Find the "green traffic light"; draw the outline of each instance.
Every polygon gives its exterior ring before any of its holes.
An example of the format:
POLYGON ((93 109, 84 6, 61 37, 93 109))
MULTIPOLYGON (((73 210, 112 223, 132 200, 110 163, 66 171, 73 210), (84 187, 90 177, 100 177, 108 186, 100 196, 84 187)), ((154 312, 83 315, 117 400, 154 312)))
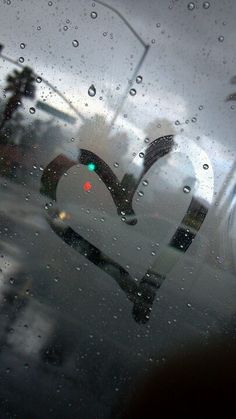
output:
POLYGON ((90 162, 90 164, 89 162, 87 166, 89 171, 94 171, 96 167, 94 163, 90 162))

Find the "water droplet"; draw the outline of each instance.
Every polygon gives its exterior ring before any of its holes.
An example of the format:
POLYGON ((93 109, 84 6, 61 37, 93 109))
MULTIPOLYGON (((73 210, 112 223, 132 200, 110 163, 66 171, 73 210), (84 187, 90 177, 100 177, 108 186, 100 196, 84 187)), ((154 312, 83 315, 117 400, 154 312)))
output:
POLYGON ((218 37, 218 41, 222 43, 224 40, 224 35, 223 37, 222 35, 218 37))
POLYGON ((114 164, 114 167, 118 167, 119 165, 118 161, 117 163, 116 161, 114 164))
POLYGON ((155 256, 156 254, 155 250, 154 252, 153 250, 151 253, 152 256, 155 256))
POLYGON ((52 4, 52 1, 49 1, 48 4, 50 6, 52 6, 53 2, 52 4))
POLYGON ((136 83, 138 84, 142 83, 143 78, 141 77, 143 76, 139 75, 136 77, 136 83))
POLYGON ((186 193, 190 193, 191 189, 190 186, 186 185, 185 185, 183 189, 183 192, 186 193))
POLYGON ((143 158, 144 157, 144 153, 142 152, 140 152, 139 155, 140 158, 143 158))
POLYGON ((79 44, 78 40, 74 40, 73 39, 72 44, 74 47, 78 47, 79 45, 79 44))
POLYGON ((107 36, 107 32, 103 32, 103 36, 106 37, 107 36))
POLYGON ((175 125, 180 125, 180 124, 179 120, 176 120, 175 123, 175 125))
POLYGON ((135 96, 136 94, 136 90, 132 88, 131 90, 130 88, 130 92, 129 92, 131 96, 135 96))
POLYGON ((67 31, 68 30, 68 26, 65 25, 63 28, 64 31, 67 31))
POLYGON ((144 142, 147 143, 149 143, 150 139, 149 141, 149 138, 145 138, 144 142))
POLYGON ((148 186, 148 181, 147 180, 143 180, 142 184, 145 186, 148 186))
POLYGON ((42 79, 39 75, 36 79, 37 84, 38 83, 41 83, 42 81, 42 79))
POLYGON ((202 110, 203 108, 203 106, 201 104, 199 107, 199 110, 202 110))
POLYGON ((96 19, 97 17, 97 12, 93 11, 92 11, 90 15, 92 19, 96 19))
POLYGON ((96 89, 94 85, 93 84, 89 87, 88 91, 88 95, 91 97, 94 97, 96 94, 96 89))
POLYGON ((37 26, 37 30, 40 31, 41 30, 41 26, 37 26))
POLYGON ((24 49, 26 45, 23 43, 21 43, 20 46, 21 49, 24 49))
POLYGON ((190 120, 194 123, 198 120, 196 119, 198 118, 194 117, 190 120))
POLYGON ((203 169, 206 170, 210 167, 209 166, 208 164, 203 164, 203 169))
POLYGON ((142 191, 140 191, 139 190, 138 195, 142 197, 143 195, 144 197, 144 192, 142 191))
POLYGON ((192 2, 188 3, 188 4, 187 8, 188 6, 188 10, 192 10, 191 11, 195 9, 195 4, 192 2))
POLYGON ((152 39, 151 42, 153 45, 155 43, 155 39, 152 39))
POLYGON ((162 25, 159 23, 157 23, 156 26, 158 28, 162 25))
POLYGON ((33 114, 36 112, 35 108, 33 107, 32 106, 29 110, 30 113, 33 114))
POLYGON ((20 63, 23 63, 24 62, 24 58, 22 57, 20 57, 19 60, 20 63))
POLYGON ((210 3, 207 1, 206 0, 203 4, 203 8, 206 9, 208 9, 210 7, 210 3))

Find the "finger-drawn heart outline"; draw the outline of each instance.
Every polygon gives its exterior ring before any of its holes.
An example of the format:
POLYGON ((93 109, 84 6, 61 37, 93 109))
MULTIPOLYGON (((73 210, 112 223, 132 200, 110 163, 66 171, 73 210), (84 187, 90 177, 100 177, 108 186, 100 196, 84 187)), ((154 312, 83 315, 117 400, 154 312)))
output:
MULTIPOLYGON (((133 197, 142 178, 156 161, 171 152, 174 144, 173 135, 161 137, 155 140, 143 151, 139 152, 139 157, 143 161, 142 165, 131 164, 129 170, 120 182, 109 166, 98 156, 94 153, 82 148, 77 161, 70 159, 64 155, 58 155, 44 170, 41 180, 41 187, 40 192, 56 203, 56 194, 58 183, 65 172, 78 163, 86 165, 91 161, 95 163, 95 172, 103 182, 110 192, 117 209, 118 214, 124 213, 128 218, 124 221, 130 225, 134 225, 137 221, 132 205, 133 197), (134 182, 134 174, 137 181, 134 182)), ((130 300, 134 303, 133 310, 133 316, 135 320, 140 323, 146 323, 149 319, 157 289, 161 286, 165 278, 165 274, 154 271, 151 265, 139 283, 120 265, 114 261, 89 242, 58 218, 58 212, 51 208, 47 209, 47 220, 53 231, 69 245, 97 266, 114 278, 130 300)), ((179 258, 179 253, 187 250, 201 226, 206 216, 208 208, 201 203, 193 196, 189 206, 180 224, 168 244, 168 248, 174 248, 178 250, 175 255, 174 262, 179 258)), ((167 252, 163 252, 161 257, 166 258, 167 252)))

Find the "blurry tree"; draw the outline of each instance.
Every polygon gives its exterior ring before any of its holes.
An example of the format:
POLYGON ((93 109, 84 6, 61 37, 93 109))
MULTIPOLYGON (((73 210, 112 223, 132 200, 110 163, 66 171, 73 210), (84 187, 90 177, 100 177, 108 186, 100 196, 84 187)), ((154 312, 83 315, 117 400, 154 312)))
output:
POLYGON ((23 123, 24 118, 22 114, 19 112, 17 112, 12 116, 11 120, 7 126, 4 130, 0 131, 0 143, 3 144, 12 144, 17 145, 20 143, 21 139, 24 135, 25 127, 23 123))
POLYGON ((86 120, 80 128, 78 134, 79 138, 81 141, 81 148, 85 148, 94 152, 100 157, 108 164, 112 166, 116 162, 120 163, 121 160, 127 151, 129 139, 125 131, 120 131, 122 132, 116 134, 112 134, 110 125, 105 116, 100 114, 96 114, 91 118, 86 120))
POLYGON ((22 98, 28 98, 33 99, 35 95, 35 88, 34 84, 35 78, 34 78, 32 69, 26 66, 22 71, 14 70, 12 74, 8 75, 7 80, 7 85, 4 92, 8 92, 12 93, 6 104, 3 112, 3 116, 2 121, 0 125, 0 130, 5 126, 6 122, 12 118, 13 114, 21 104, 22 98))
POLYGON ((150 139, 150 142, 154 140, 163 136, 171 135, 175 135, 177 133, 175 128, 172 122, 165 118, 159 119, 161 118, 158 118, 153 121, 150 122, 145 129, 146 134, 149 139, 150 139))

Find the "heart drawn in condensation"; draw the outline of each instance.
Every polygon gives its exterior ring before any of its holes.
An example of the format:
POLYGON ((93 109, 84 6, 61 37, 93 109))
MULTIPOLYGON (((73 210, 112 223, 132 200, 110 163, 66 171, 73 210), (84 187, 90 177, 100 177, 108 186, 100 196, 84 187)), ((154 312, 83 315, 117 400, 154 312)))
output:
MULTIPOLYGON (((138 282, 119 264, 105 254, 75 231, 64 221, 59 218, 59 212, 51 206, 47 208, 47 220, 53 231, 66 243, 101 269, 113 277, 127 296, 133 303, 133 317, 137 323, 146 323, 149 319, 157 290, 163 282, 167 274, 183 253, 188 249, 206 217, 208 206, 200 201, 198 196, 193 196, 182 221, 167 245, 159 254, 142 279, 138 282)), ((64 173, 74 166, 80 164, 86 165, 92 161, 95 165, 95 172, 103 182, 110 192, 119 215, 123 216, 129 230, 139 221, 132 207, 134 195, 143 177, 156 161, 173 151, 174 145, 173 135, 157 138, 136 156, 123 178, 120 182, 109 166, 98 156, 94 153, 85 149, 81 149, 77 160, 72 160, 62 154, 58 155, 44 170, 41 180, 41 187, 40 192, 46 196, 55 203, 57 199, 56 193, 59 182, 64 173)))

